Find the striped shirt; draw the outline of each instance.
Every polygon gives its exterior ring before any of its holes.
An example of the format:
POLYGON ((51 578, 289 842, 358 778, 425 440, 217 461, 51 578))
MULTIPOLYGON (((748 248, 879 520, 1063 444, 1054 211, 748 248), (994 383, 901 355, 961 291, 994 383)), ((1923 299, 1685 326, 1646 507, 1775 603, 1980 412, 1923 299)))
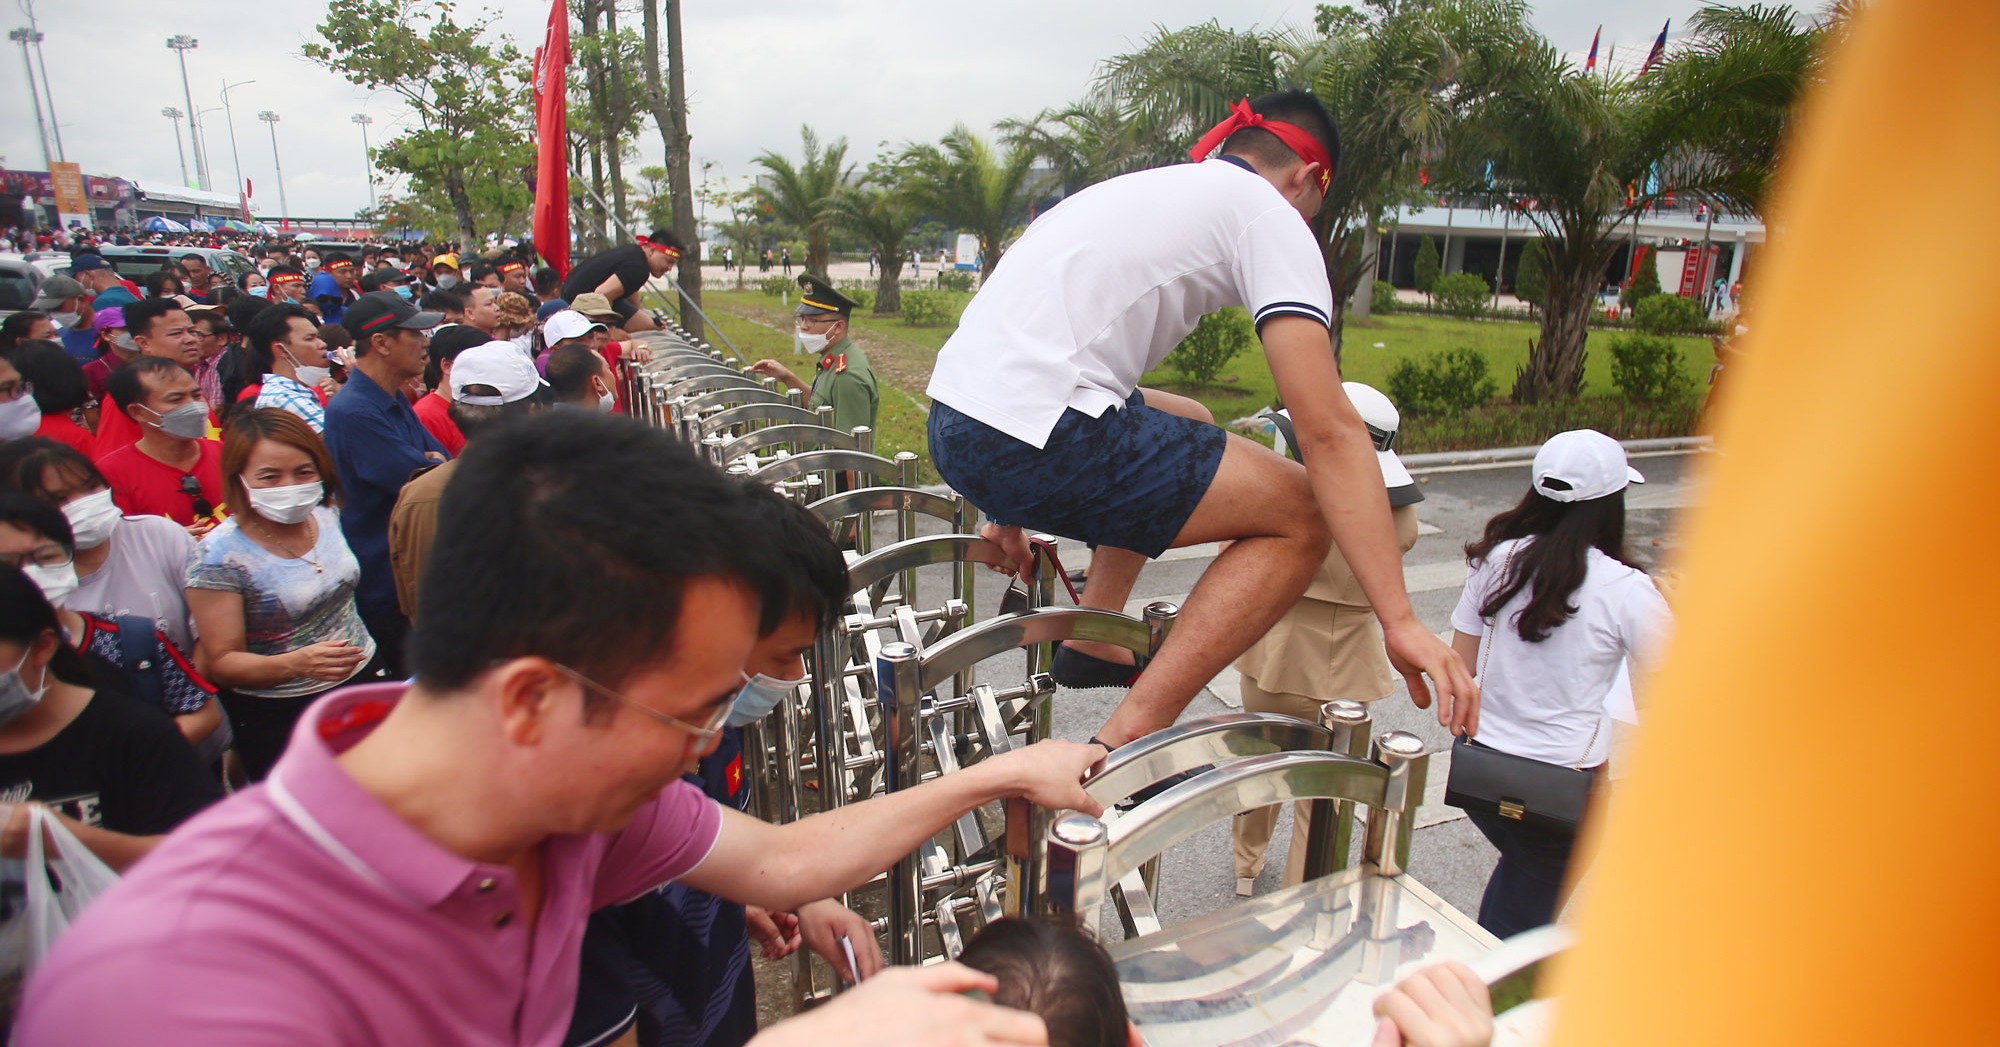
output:
POLYGON ((273 373, 265 376, 254 406, 258 408, 276 407, 292 412, 306 421, 316 433, 323 432, 325 425, 324 407, 315 391, 293 379, 273 373))

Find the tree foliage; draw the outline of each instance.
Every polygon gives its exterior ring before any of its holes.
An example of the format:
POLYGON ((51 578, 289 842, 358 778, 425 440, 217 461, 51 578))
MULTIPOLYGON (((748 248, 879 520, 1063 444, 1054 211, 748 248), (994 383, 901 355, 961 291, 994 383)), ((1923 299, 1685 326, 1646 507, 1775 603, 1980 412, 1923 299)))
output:
POLYGON ((377 163, 409 177, 411 196, 442 198, 451 209, 459 236, 467 245, 478 241, 480 230, 521 228, 533 202, 523 172, 533 167, 534 151, 527 60, 504 34, 488 40, 491 15, 469 23, 458 21, 456 0, 328 0, 323 20, 314 28, 320 39, 307 41, 301 49, 306 57, 361 87, 393 92, 409 107, 414 125, 378 148, 377 163))
POLYGON ((1441 266, 1438 247, 1435 239, 1425 235, 1420 241, 1416 255, 1413 261, 1413 276, 1415 289, 1428 296, 1432 294, 1433 288, 1441 273, 1441 266))
POLYGON ((770 185, 759 185, 753 192, 767 215, 797 231, 806 241, 805 268, 823 274, 831 254, 829 238, 834 216, 833 202, 837 194, 853 181, 854 167, 846 160, 847 141, 843 136, 823 145, 811 127, 802 125, 800 131, 803 158, 800 163, 768 150, 753 160, 767 171, 770 185))
POLYGON ((874 162, 860 182, 837 190, 829 204, 834 225, 862 242, 878 259, 878 282, 872 311, 878 315, 894 315, 901 311, 900 277, 907 257, 910 239, 921 213, 920 204, 910 189, 911 173, 890 156, 874 162))
POLYGON ((991 275, 1010 239, 1024 226, 1035 191, 1029 180, 1035 155, 1023 147, 1000 148, 958 124, 937 144, 910 144, 903 149, 895 162, 908 172, 908 191, 924 210, 978 237, 983 258, 982 278, 991 275))
POLYGON ((1256 337, 1255 329, 1243 309, 1227 308, 1201 317, 1193 331, 1169 352, 1162 363, 1197 384, 1213 383, 1227 364, 1252 345, 1256 337))
POLYGON ((1531 237, 1522 250, 1515 276, 1515 297, 1537 308, 1541 307, 1546 300, 1548 279, 1546 243, 1539 237, 1531 237))

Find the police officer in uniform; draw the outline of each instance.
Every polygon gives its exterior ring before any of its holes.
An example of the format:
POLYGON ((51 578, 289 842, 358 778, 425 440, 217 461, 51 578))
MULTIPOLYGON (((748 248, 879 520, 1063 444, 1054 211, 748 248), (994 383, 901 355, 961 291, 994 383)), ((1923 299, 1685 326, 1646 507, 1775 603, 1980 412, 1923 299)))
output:
POLYGON ((776 359, 760 359, 749 368, 750 373, 773 376, 787 386, 809 392, 808 407, 832 406, 834 428, 847 432, 857 426, 875 426, 879 401, 877 381, 862 350, 849 339, 849 318, 857 303, 835 290, 828 279, 806 272, 797 279, 802 291, 796 313, 797 336, 801 351, 818 353, 817 368, 809 385, 776 359))

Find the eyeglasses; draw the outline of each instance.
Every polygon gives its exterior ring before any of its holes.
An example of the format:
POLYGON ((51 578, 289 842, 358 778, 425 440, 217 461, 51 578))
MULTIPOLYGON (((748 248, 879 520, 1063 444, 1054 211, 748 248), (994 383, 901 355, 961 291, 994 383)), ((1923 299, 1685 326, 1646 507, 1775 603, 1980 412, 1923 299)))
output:
POLYGON ((0 386, 0 402, 12 403, 21 398, 32 394, 32 383, 25 381, 18 382, 0 386))
POLYGON ((806 330, 810 327, 821 325, 829 326, 840 321, 840 317, 800 317, 795 320, 795 327, 800 330, 806 330))
MULTIPOLYGON (((698 725, 674 717, 642 704, 596 682, 568 667, 556 663, 555 667, 584 686, 604 696, 634 708, 671 727, 689 734, 702 742, 710 741, 721 732, 733 705, 733 701, 723 703, 710 714, 706 723, 698 725)), ((749 684, 749 674, 738 672, 742 683, 749 684)))
POLYGON ((198 478, 191 474, 183 474, 180 483, 180 491, 191 498, 193 512, 198 517, 206 517, 213 514, 213 506, 205 497, 198 478))
MULTIPOLYGON (((28 565, 46 568, 56 568, 68 565, 73 562, 72 554, 59 545, 48 544, 39 546, 24 553, 0 553, 0 564, 13 569, 28 565)), ((724 716, 729 710, 725 706, 724 716)))

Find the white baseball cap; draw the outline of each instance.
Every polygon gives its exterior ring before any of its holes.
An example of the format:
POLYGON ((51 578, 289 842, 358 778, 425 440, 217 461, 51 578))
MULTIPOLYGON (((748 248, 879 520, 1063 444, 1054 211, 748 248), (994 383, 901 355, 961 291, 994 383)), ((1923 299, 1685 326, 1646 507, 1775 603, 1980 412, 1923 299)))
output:
POLYGON ((1371 386, 1357 382, 1343 382, 1343 389, 1365 424, 1374 443, 1392 508, 1424 500, 1421 491, 1393 449, 1400 426, 1400 412, 1385 394, 1371 386))
POLYGON ((453 361, 450 382, 452 399, 473 406, 498 406, 522 400, 548 384, 539 374, 532 362, 512 341, 491 341, 462 351, 453 361), (491 386, 499 395, 466 394, 462 389, 472 385, 491 386))
POLYGON ((566 309, 554 313, 545 321, 543 329, 546 344, 552 347, 564 341, 584 336, 594 329, 607 329, 604 324, 591 320, 578 312, 566 309))
POLYGON ((1533 488, 1538 494, 1559 502, 1585 501, 1605 497, 1624 489, 1628 483, 1645 483, 1643 475, 1629 466, 1625 450, 1617 441, 1595 430, 1581 429, 1557 434, 1542 445, 1533 461, 1533 488))

